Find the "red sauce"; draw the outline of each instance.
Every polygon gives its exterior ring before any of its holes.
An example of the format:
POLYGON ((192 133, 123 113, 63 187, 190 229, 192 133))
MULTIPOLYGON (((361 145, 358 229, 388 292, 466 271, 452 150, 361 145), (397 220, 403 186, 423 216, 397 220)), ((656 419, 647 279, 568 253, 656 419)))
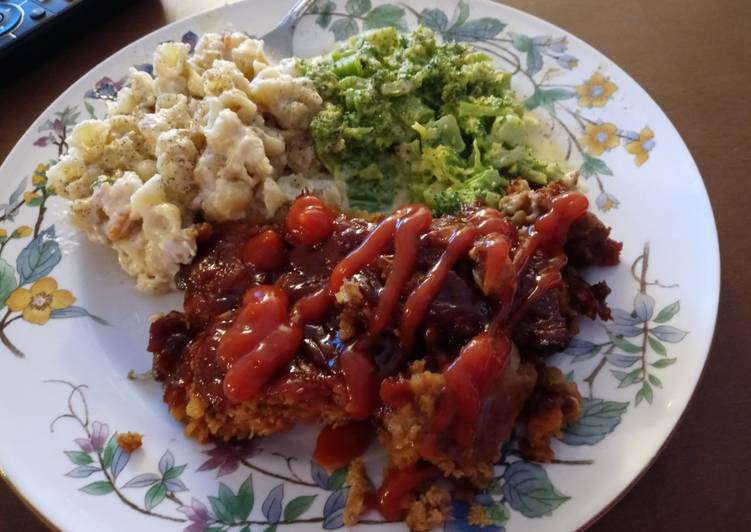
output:
POLYGON ((511 342, 507 335, 483 333, 474 338, 461 350, 460 354, 444 373, 448 390, 455 407, 455 417, 453 421, 453 437, 459 445, 466 447, 471 445, 477 432, 483 397, 487 395, 488 390, 505 371, 510 359, 511 342))
POLYGON ((411 498, 411 494, 418 486, 439 475, 439 471, 434 467, 423 467, 411 466, 402 470, 394 469, 388 473, 377 495, 377 509, 386 520, 401 521, 406 517, 407 511, 411 498))
POLYGON ((328 239, 332 234, 334 227, 334 217, 332 213, 323 203, 320 199, 314 196, 302 196, 293 202, 288 212, 286 220, 286 228, 291 239, 296 242, 308 246, 312 246, 328 239))
POLYGON ((242 255, 243 261, 262 270, 271 271, 275 270, 282 266, 284 259, 284 242, 281 236, 275 231, 270 229, 260 233, 249 239, 243 248, 242 255))
POLYGON ((375 366, 370 355, 356 345, 345 350, 339 357, 339 363, 343 374, 348 396, 347 412, 355 419, 365 419, 369 417, 378 405, 378 380, 375 366))
POLYGON ((499 233, 492 233, 475 243, 474 251, 479 263, 484 264, 484 274, 482 278, 481 288, 486 296, 495 296, 503 308, 510 308, 514 296, 517 279, 517 275, 511 259, 511 242, 507 236, 499 233))
POLYGON ((255 349, 258 343, 265 338, 269 333, 286 320, 288 309, 288 301, 286 293, 282 289, 269 285, 261 285, 248 290, 245 294, 242 307, 235 320, 222 338, 217 350, 217 358, 224 367, 228 367, 255 349))
POLYGON ((375 427, 369 421, 355 421, 338 427, 327 426, 322 429, 317 439, 313 459, 325 469, 331 471, 347 465, 366 451, 375 436, 375 427))
MULTIPOLYGON (((257 395, 277 371, 293 359, 302 342, 304 326, 322 321, 334 306, 334 295, 347 279, 374 261, 393 244, 394 256, 388 276, 369 324, 368 334, 342 352, 338 361, 348 393, 347 411, 355 419, 367 419, 378 405, 379 382, 369 348, 378 334, 389 324, 404 288, 415 270, 419 237, 430 229, 432 218, 430 211, 423 205, 410 205, 385 218, 357 247, 334 266, 327 285, 318 291, 297 301, 288 317, 286 300, 269 293, 247 296, 243 309, 220 346, 219 357, 227 364, 232 364, 225 378, 224 389, 229 400, 241 401, 257 395)), ((457 358, 444 372, 454 406, 454 435, 458 444, 469 445, 474 437, 482 400, 488 386, 500 376, 508 363, 511 344, 506 333, 506 323, 516 291, 517 278, 537 249, 558 249, 563 246, 570 225, 587 211, 588 201, 582 194, 568 193, 554 199, 551 210, 536 221, 528 238, 512 261, 511 252, 516 229, 495 209, 481 209, 472 216, 471 222, 451 234, 440 258, 406 299, 400 318, 400 342, 405 350, 413 346, 415 333, 457 261, 470 252, 483 263, 482 288, 486 294, 494 294, 501 305, 491 329, 477 336, 464 347, 457 358)), ((311 196, 302 196, 291 205, 286 223, 290 238, 304 245, 315 245, 329 238, 333 230, 333 216, 320 200, 311 196)), ((560 269, 565 263, 556 260, 539 278, 537 286, 522 305, 524 310, 560 279, 560 269)))
POLYGON ((567 264, 567 256, 563 253, 559 253, 550 259, 550 263, 536 276, 537 283, 532 291, 521 304, 512 320, 512 325, 524 316, 527 310, 532 306, 549 290, 560 283, 562 279, 561 269, 567 264))
POLYGON ((232 365, 225 376, 224 383, 224 393, 230 401, 239 402, 246 400, 258 395, 278 370, 291 362, 294 358, 298 350, 303 337, 302 327, 285 324, 280 324, 270 332, 257 344, 255 348, 232 365))
POLYGON ((329 286, 333 293, 338 292, 344 281, 378 258, 393 240, 400 219, 409 217, 414 215, 416 211, 425 210, 426 207, 419 205, 410 205, 398 210, 383 220, 365 239, 357 248, 336 265, 331 275, 329 286))
POLYGON ((570 192, 553 198, 551 210, 537 219, 531 229, 530 236, 514 260, 515 267, 519 273, 525 268, 529 260, 537 249, 543 249, 556 250, 562 248, 564 244, 572 223, 585 214, 588 208, 589 202, 584 195, 574 192, 570 192))
POLYGON ((419 236, 430 228, 432 217, 430 210, 423 206, 416 206, 401 218, 397 219, 394 240, 394 246, 395 252, 391 270, 370 323, 369 334, 373 336, 379 334, 391 318, 398 302, 401 292, 412 275, 416 263, 419 236))
POLYGON ((457 260, 469 251, 473 244, 477 232, 476 228, 468 226, 456 232, 450 237, 448 246, 437 263, 428 273, 425 278, 419 285, 408 297, 405 303, 401 318, 400 338, 405 347, 411 347, 414 341, 414 331, 422 320, 430 305, 440 291, 449 273, 457 260))
POLYGON ((387 405, 397 408, 402 405, 411 401, 413 394, 408 380, 399 377, 384 379, 379 388, 379 395, 382 402, 387 405))

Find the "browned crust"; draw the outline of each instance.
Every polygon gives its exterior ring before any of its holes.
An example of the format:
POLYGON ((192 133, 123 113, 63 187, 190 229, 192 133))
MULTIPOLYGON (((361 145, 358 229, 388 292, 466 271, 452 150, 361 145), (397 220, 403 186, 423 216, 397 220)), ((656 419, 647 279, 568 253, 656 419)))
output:
POLYGON ((357 458, 349 466, 345 483, 349 488, 346 504, 344 510, 343 519, 345 526, 355 526, 358 522, 360 517, 367 509, 367 502, 374 494, 374 489, 371 481, 368 476, 361 458, 357 458))
POLYGON ((451 518, 451 493, 444 487, 432 485, 423 493, 410 506, 405 521, 410 530, 421 532, 430 530, 439 526, 451 518))
POLYGON ((335 390, 332 397, 318 397, 316 402, 287 394, 266 394, 256 399, 218 409, 206 404, 193 390, 192 385, 186 398, 178 402, 170 402, 170 413, 179 421, 185 423, 185 434, 202 442, 214 439, 226 441, 233 439, 249 439, 255 436, 263 436, 286 430, 299 423, 322 423, 336 425, 347 421, 350 417, 344 412, 345 397, 335 390))

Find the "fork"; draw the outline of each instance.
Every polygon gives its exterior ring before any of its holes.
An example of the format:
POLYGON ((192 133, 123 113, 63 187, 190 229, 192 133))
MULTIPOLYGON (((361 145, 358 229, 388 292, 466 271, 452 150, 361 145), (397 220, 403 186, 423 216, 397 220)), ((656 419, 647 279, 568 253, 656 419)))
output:
POLYGON ((265 42, 265 51, 272 59, 277 60, 294 55, 293 52, 293 37, 295 29, 301 18, 317 0, 298 0, 290 10, 273 30, 272 30, 259 38, 265 42))

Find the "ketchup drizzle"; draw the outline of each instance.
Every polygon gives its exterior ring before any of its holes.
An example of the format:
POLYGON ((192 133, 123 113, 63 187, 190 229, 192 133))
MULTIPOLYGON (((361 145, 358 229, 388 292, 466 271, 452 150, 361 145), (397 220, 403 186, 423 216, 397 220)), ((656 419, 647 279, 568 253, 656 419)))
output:
MULTIPOLYGON (((430 229, 432 217, 428 208, 421 205, 409 205, 386 217, 359 246, 335 266, 326 285, 318 291, 297 301, 288 314, 286 300, 274 292, 274 287, 257 287, 260 295, 246 298, 242 309, 220 345, 218 356, 229 368, 224 383, 225 394, 231 401, 242 401, 258 395, 277 371, 292 361, 302 342, 304 326, 322 321, 334 307, 336 294, 347 279, 375 260, 393 243, 394 259, 366 335, 343 351, 339 359, 349 397, 348 411, 354 419, 366 419, 377 406, 379 384, 369 351, 373 340, 389 323, 404 288, 414 270, 419 237, 430 229), (264 304, 275 312, 269 315, 264 304)), ((485 266, 481 286, 486 295, 493 295, 499 304, 498 313, 488 329, 469 342, 444 372, 449 392, 459 405, 452 417, 463 419, 455 428, 455 438, 462 446, 471 444, 483 394, 488 386, 503 373, 508 363, 511 346, 509 330, 514 321, 509 319, 519 277, 536 251, 542 249, 553 252, 553 259, 538 277, 536 286, 519 306, 518 316, 561 280, 560 270, 565 264, 565 255, 560 252, 572 223, 586 212, 589 201, 580 193, 568 193, 554 198, 550 211, 537 220, 513 257, 512 249, 517 230, 495 209, 481 208, 470 219, 470 224, 453 232, 441 257, 416 288, 408 295, 400 316, 400 340, 405 350, 412 347, 416 331, 456 262, 468 253, 485 266)), ((329 212, 316 197, 304 196, 292 203, 286 225, 294 241, 314 245, 330 237, 332 224, 329 212)))

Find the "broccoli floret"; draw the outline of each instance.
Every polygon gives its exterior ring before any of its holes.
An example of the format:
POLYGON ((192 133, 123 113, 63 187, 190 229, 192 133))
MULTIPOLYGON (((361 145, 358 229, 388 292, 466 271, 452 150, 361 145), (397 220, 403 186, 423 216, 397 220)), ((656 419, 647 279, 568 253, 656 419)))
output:
POLYGON ((450 214, 456 212, 462 204, 471 204, 481 201, 487 204, 497 203, 509 181, 500 176, 497 170, 490 168, 480 171, 463 182, 453 184, 437 194, 433 196, 431 205, 436 215, 450 214))
POLYGON ((462 203, 457 191, 453 189, 447 189, 434 196, 430 204, 435 216, 442 216, 448 214, 452 214, 456 212, 460 209, 462 203))

